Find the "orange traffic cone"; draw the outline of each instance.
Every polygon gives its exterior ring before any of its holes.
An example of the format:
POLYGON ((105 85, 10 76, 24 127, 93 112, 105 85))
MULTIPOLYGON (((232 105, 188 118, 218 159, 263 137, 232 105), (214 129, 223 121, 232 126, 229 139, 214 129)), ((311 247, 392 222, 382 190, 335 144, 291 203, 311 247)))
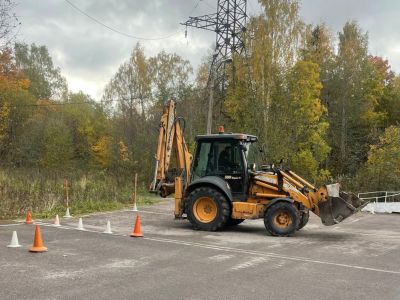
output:
POLYGON ((25 225, 26 224, 31 224, 33 223, 32 216, 29 210, 28 211, 26 215, 25 225))
POLYGON ((32 247, 31 247, 29 251, 32 252, 43 252, 47 251, 47 247, 44 246, 43 243, 41 236, 40 226, 38 225, 36 225, 35 232, 34 242, 32 247))
POLYGON ((130 236, 133 237, 143 237, 142 231, 141 230, 140 217, 141 216, 137 215, 134 228, 130 236))

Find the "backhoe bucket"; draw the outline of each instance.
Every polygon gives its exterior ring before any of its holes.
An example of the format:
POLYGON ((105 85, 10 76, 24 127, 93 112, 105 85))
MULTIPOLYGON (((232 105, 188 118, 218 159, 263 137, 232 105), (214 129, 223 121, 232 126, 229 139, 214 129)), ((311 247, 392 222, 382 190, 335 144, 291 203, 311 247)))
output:
POLYGON ((363 201, 354 194, 340 191, 340 187, 338 183, 326 186, 328 194, 328 199, 318 204, 321 219, 323 224, 327 226, 338 224, 350 216, 360 211, 369 201, 363 201))

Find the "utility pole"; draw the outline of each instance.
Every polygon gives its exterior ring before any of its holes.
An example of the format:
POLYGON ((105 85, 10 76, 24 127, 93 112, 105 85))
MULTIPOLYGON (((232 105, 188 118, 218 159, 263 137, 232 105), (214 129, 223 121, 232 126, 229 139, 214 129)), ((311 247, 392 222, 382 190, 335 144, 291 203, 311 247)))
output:
POLYGON ((213 114, 214 98, 214 77, 213 72, 210 72, 209 85, 209 101, 208 105, 207 122, 206 132, 207 134, 211 134, 212 130, 212 118, 213 114))
POLYGON ((216 33, 216 44, 209 75, 209 104, 207 118, 207 134, 211 134, 214 100, 214 90, 216 83, 225 81, 225 64, 231 62, 233 53, 241 54, 244 50, 245 46, 244 41, 243 34, 246 30, 246 22, 247 16, 246 12, 247 4, 247 0, 218 0, 217 9, 216 13, 195 17, 189 17, 189 20, 181 24, 187 27, 193 27, 212 31, 216 33), (219 78, 217 78, 218 70, 223 64, 223 70, 219 78))

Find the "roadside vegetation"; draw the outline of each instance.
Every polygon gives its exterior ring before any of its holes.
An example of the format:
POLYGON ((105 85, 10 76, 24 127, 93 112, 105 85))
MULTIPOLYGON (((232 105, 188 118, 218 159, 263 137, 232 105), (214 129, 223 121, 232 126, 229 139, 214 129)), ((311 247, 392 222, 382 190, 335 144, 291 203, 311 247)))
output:
MULTIPOLYGON (((0 219, 8 219, 26 216, 25 215, 28 208, 36 218, 51 218, 58 214, 64 216, 66 209, 66 198, 64 186, 66 178, 68 180, 70 187, 68 191, 69 195, 69 207, 73 215, 101 211, 107 211, 132 207, 133 203, 133 185, 129 178, 120 178, 108 175, 101 172, 88 174, 81 172, 69 172, 71 173, 59 172, 43 171, 28 169, 11 169, 8 168, 0 170, 0 197, 1 201, 0 212, 0 219)), ((159 202, 158 196, 148 194, 144 186, 139 185, 138 189, 137 202, 138 205, 147 205, 159 202)))

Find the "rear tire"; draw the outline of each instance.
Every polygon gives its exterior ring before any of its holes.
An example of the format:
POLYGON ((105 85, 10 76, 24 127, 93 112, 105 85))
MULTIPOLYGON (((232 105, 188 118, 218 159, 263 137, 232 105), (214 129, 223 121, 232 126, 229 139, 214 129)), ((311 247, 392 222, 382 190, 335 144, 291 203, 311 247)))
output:
POLYGON ((267 208, 264 217, 264 223, 267 230, 271 235, 276 236, 290 236, 294 234, 299 225, 299 213, 296 207, 292 203, 286 202, 278 202, 267 208))
POLYGON ((220 229, 225 226, 230 216, 230 206, 228 201, 222 193, 210 187, 200 187, 192 191, 189 195, 186 202, 186 209, 187 217, 195 230, 214 231, 220 229))
POLYGON ((300 219, 299 224, 297 230, 299 230, 303 228, 308 223, 309 219, 309 211, 308 209, 304 209, 304 211, 300 212, 300 219))

